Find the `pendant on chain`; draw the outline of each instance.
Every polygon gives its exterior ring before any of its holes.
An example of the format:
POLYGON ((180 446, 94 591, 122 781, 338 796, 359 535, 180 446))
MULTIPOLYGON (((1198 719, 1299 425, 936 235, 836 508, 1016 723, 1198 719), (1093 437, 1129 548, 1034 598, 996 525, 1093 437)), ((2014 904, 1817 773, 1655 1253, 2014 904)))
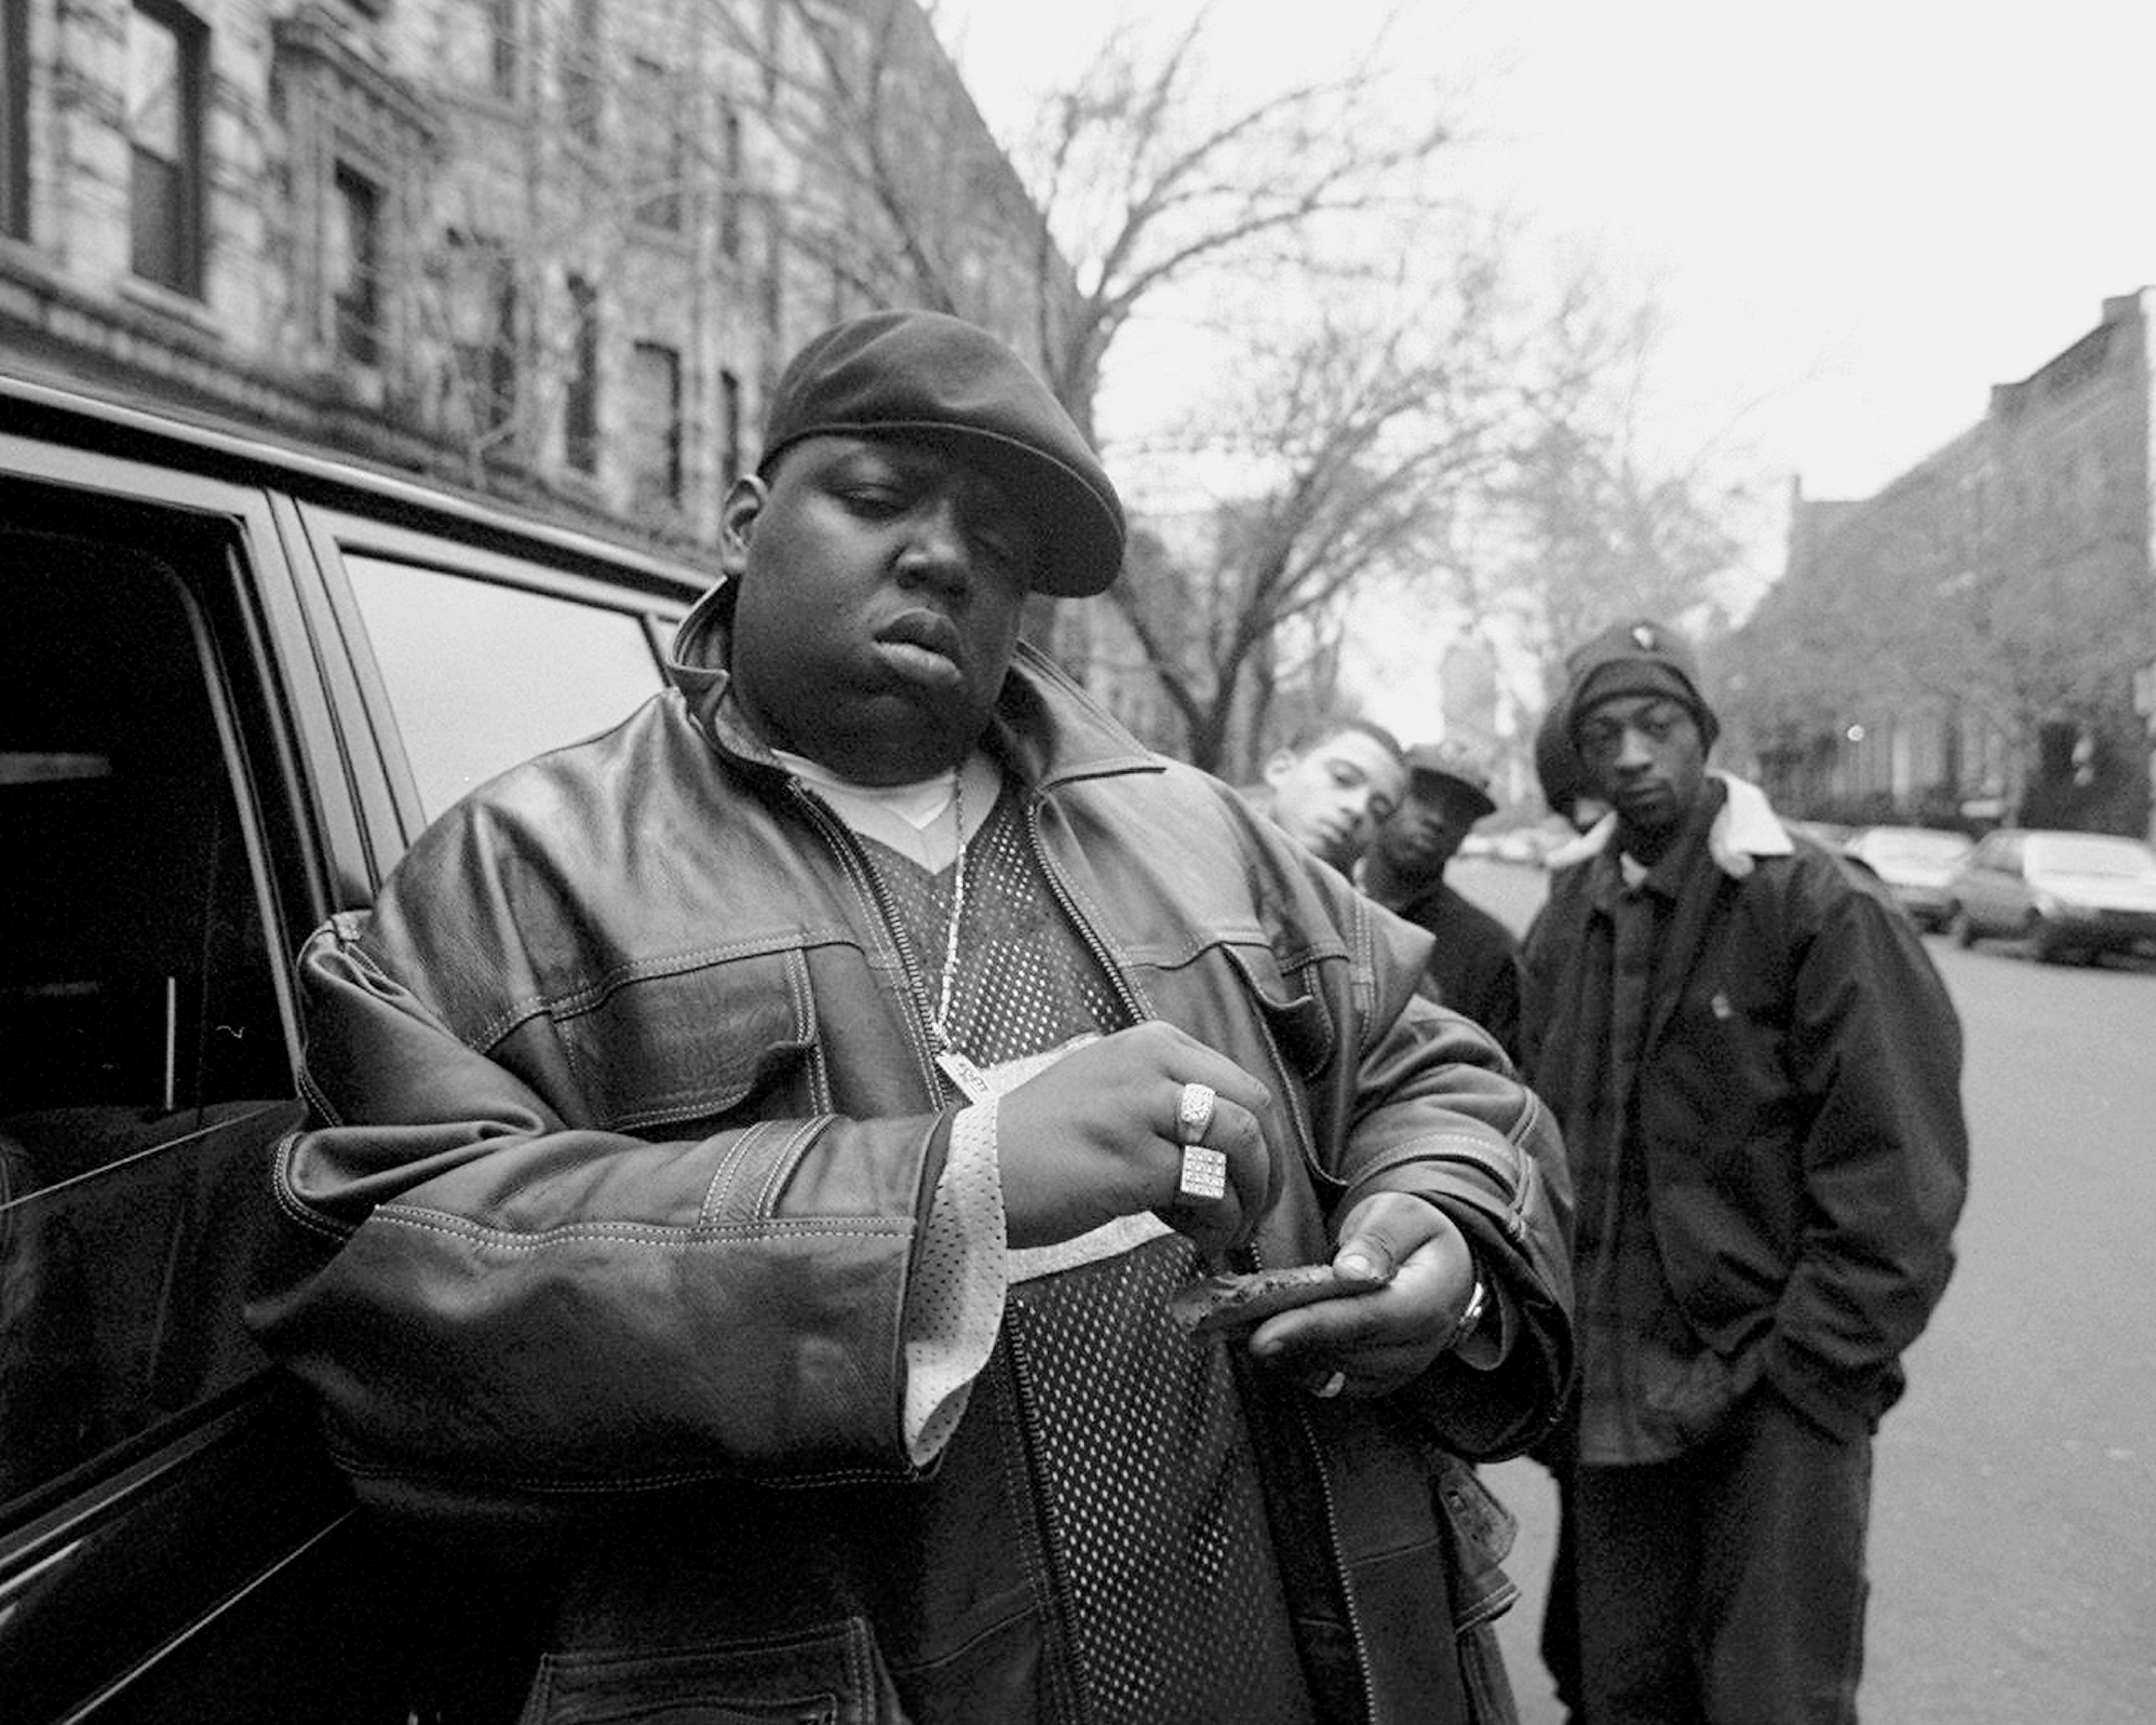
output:
POLYGON ((988 1101, 994 1093, 988 1077, 978 1065, 960 1050, 947 1046, 936 1055, 936 1064, 971 1103, 979 1103, 988 1101))

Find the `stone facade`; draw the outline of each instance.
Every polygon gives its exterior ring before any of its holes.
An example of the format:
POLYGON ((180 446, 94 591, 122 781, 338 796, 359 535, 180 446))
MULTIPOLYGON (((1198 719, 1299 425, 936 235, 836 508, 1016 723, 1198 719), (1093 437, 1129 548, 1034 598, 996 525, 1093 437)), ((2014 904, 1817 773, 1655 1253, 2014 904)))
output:
POLYGON ((476 486, 690 551, 713 545, 726 482, 752 462, 764 393, 791 348, 829 320, 886 302, 943 305, 1027 345, 1069 285, 1039 218, 913 0, 9 0, 0 68, 0 364, 128 397, 162 400, 476 486))
POLYGON ((1794 499, 1786 575, 1731 644, 1725 700, 1757 769, 1792 811, 1827 819, 1995 822, 2147 831, 2152 811, 2149 715, 2137 711, 2136 680, 2147 691, 2156 657, 2156 556, 2153 556, 2151 312, 2156 290, 2105 300, 2102 321, 2025 380, 1994 387, 1983 421, 1867 500, 1794 499))

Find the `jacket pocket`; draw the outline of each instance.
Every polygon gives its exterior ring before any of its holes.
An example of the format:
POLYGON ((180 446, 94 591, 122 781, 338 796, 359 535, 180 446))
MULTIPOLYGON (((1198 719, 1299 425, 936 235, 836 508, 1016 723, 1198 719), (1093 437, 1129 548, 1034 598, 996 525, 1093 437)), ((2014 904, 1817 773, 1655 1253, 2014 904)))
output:
POLYGON ((601 1650, 550 1653, 543 1657, 521 1716, 521 1725, 610 1725, 610 1722, 634 1722, 634 1725, 904 1725, 904 1716, 863 1621, 852 1620, 786 1637, 676 1650, 601 1650))
POLYGON ((733 953, 685 955, 679 960, 649 963, 553 1009, 557 1032, 600 1125, 625 1132, 696 1121, 714 1130, 737 1113, 746 1118, 819 1112, 823 1099, 811 1094, 817 1019, 806 957, 798 947, 733 953))
POLYGON ((1331 1011, 1302 972, 1285 970, 1270 947, 1224 945, 1221 949, 1255 1001, 1284 1058, 1300 1076, 1311 1079, 1323 1070, 1332 1057, 1337 1039, 1331 1011))
POLYGON ((1502 1566, 1516 1539, 1518 1524, 1515 1515, 1484 1485, 1473 1466, 1448 1455, 1439 1459, 1433 1489, 1439 1514, 1450 1530, 1450 1603, 1461 1678, 1472 1725, 1517 1725, 1517 1708, 1496 1632, 1495 1620, 1517 1602, 1518 1589, 1502 1566))
POLYGON ((1451 1617, 1457 1632, 1494 1620, 1516 1601, 1519 1590, 1502 1567, 1517 1536, 1517 1517, 1488 1489, 1472 1465, 1450 1455, 1440 1459, 1433 1487, 1439 1514, 1450 1534, 1451 1617))

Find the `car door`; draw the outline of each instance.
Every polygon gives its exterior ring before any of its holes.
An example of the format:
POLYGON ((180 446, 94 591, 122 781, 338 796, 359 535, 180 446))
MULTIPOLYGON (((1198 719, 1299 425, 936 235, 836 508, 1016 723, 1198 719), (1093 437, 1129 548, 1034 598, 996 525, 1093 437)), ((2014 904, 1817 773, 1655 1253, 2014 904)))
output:
POLYGON ((341 1483, 324 1463, 309 1414, 251 1341, 240 1317, 248 1263, 268 1217, 267 1159, 300 1115, 292 1074, 298 1039, 285 955, 324 905, 319 867, 327 816, 300 765, 321 699, 295 640, 288 574, 266 499, 259 490, 10 437, 0 447, 0 803, 9 842, 0 849, 0 1697, 8 1719, 405 1721, 413 1713, 412 1683, 390 1657, 394 1615, 341 1483))

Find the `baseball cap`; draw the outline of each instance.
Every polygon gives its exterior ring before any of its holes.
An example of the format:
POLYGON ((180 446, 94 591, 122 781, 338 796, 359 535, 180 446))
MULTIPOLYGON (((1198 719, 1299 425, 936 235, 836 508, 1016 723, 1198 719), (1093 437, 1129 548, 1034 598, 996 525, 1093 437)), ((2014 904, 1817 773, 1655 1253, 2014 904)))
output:
POLYGON ((1476 757, 1466 748, 1450 742, 1415 746, 1406 752, 1405 761, 1411 776, 1430 775, 1446 780, 1464 792, 1477 807, 1476 819, 1494 812, 1496 806, 1489 792, 1491 776, 1476 757))

